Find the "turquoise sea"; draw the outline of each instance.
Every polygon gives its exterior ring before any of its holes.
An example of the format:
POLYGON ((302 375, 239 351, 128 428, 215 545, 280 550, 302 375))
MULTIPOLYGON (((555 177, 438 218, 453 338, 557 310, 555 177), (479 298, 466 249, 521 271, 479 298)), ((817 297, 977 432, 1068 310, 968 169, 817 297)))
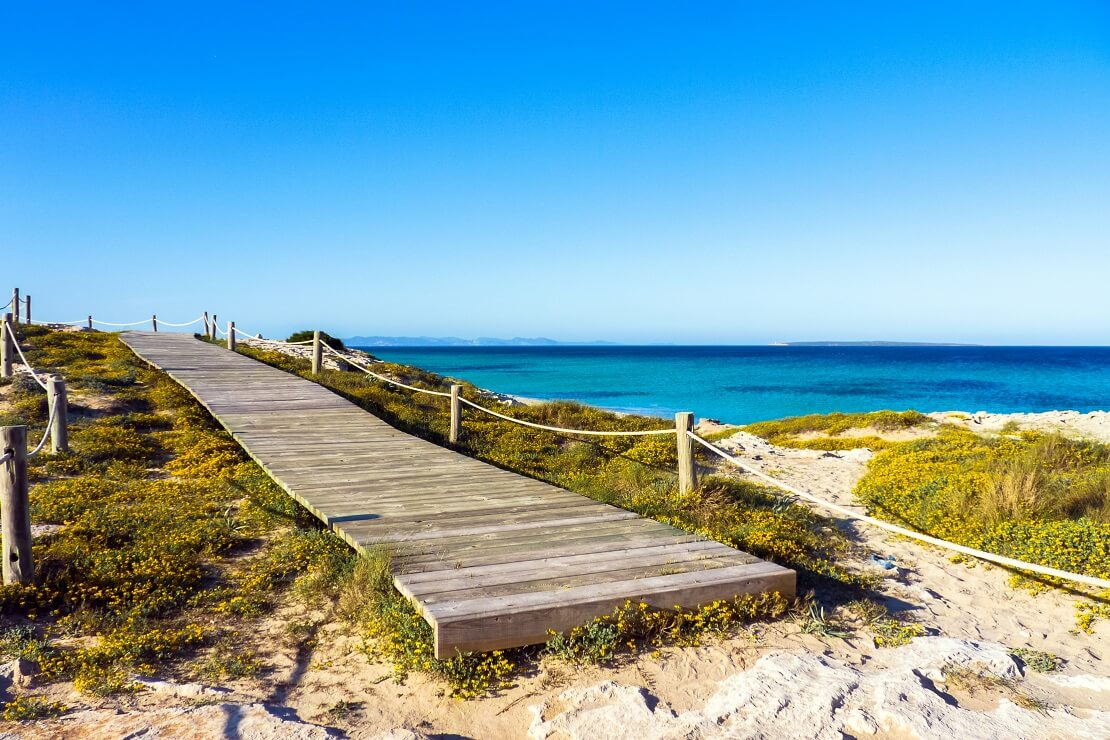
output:
POLYGON ((509 394, 541 399, 569 399, 616 410, 668 416, 681 409, 695 414, 738 424, 810 413, 859 412, 887 409, 986 411, 999 413, 1072 409, 1082 411, 1110 409, 1110 347, 1004 347, 640 346, 538 347, 364 348, 381 358, 468 380, 481 387, 509 394))

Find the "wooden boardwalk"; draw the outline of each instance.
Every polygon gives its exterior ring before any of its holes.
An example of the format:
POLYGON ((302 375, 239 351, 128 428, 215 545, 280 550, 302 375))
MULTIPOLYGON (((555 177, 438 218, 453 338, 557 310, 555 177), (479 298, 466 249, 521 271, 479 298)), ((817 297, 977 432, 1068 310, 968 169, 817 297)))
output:
POLYGON ((412 599, 434 630, 437 657, 449 657, 459 650, 487 650, 544 642, 549 629, 563 631, 608 612, 628 599, 645 601, 658 608, 689 607, 741 594, 774 591, 794 595, 795 572, 714 542, 541 482, 500 469, 404 433, 320 385, 184 334, 127 332, 121 338, 142 358, 166 372, 193 394, 286 491, 354 547, 365 552, 384 545, 392 554, 396 588, 412 599))

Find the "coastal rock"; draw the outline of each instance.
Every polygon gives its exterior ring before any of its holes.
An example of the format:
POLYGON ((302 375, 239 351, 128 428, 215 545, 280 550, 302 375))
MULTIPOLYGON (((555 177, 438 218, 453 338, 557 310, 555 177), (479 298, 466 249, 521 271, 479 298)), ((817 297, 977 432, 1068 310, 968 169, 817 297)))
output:
POLYGON ((819 654, 778 652, 767 654, 747 670, 723 679, 701 708, 677 714, 642 688, 607 682, 589 688, 568 690, 552 701, 534 707, 529 737, 612 738, 633 736, 641 740, 712 738, 830 738, 876 734, 918 738, 1073 737, 1090 738, 1110 736, 1110 711, 1088 711, 1082 717, 1054 707, 1035 712, 1012 701, 1020 695, 999 688, 995 701, 964 707, 944 687, 945 674, 960 668, 990 678, 995 686, 1015 686, 1021 681, 1020 669, 1003 646, 939 637, 921 638, 906 646, 880 652, 873 661, 859 668, 819 654))
POLYGON ((114 740, 121 737, 164 738, 218 738, 231 737, 243 740, 321 740, 342 736, 337 730, 301 721, 288 709, 257 704, 222 703, 196 707, 178 707, 148 711, 111 714, 101 710, 86 710, 50 723, 50 727, 43 727, 48 736, 92 740, 114 740))
POLYGON ((623 685, 613 681, 606 681, 593 687, 567 690, 558 696, 559 703, 570 706, 545 721, 544 716, 551 708, 548 702, 530 707, 534 718, 529 730, 529 736, 538 740, 551 737, 588 738, 592 740, 621 740, 632 736, 640 740, 663 740, 667 738, 704 737, 697 726, 706 722, 703 718, 692 716, 682 719, 665 704, 657 701, 643 688, 623 685))
POLYGON ((424 740, 427 736, 415 732, 406 728, 394 728, 386 732, 367 738, 367 740, 424 740))
POLYGON ((36 677, 40 672, 38 664, 33 661, 22 658, 18 658, 0 666, 0 701, 7 701, 11 699, 15 688, 26 688, 32 686, 36 677))
POLYGON ((135 683, 147 690, 168 696, 183 698, 206 698, 221 697, 231 693, 228 689, 217 687, 210 687, 196 683, 176 683, 152 679, 138 678, 135 683))
MULTIPOLYGON (((330 352, 323 352, 322 363, 325 369, 344 371, 350 371, 353 364, 369 365, 382 362, 362 351, 348 348, 340 351, 341 359, 330 352)), ((263 350, 280 352, 289 356, 306 360, 310 360, 312 355, 311 345, 292 345, 282 342, 256 338, 244 338, 239 340, 239 344, 263 350)))

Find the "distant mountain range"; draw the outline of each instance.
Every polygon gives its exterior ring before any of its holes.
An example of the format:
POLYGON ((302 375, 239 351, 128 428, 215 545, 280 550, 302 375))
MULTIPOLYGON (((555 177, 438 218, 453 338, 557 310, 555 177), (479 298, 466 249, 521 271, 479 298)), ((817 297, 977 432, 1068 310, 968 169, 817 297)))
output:
POLYGON ((776 344, 788 346, 803 346, 848 347, 852 346, 867 347, 900 346, 936 346, 963 347, 984 346, 975 344, 947 343, 913 342, 883 341, 807 341, 803 342, 788 342, 776 344))
POLYGON ((481 346, 576 346, 612 345, 616 343, 603 341, 577 342, 562 342, 544 337, 528 338, 518 337, 509 339, 486 337, 467 339, 456 337, 397 337, 375 336, 357 336, 343 339, 346 345, 356 347, 448 347, 481 346))

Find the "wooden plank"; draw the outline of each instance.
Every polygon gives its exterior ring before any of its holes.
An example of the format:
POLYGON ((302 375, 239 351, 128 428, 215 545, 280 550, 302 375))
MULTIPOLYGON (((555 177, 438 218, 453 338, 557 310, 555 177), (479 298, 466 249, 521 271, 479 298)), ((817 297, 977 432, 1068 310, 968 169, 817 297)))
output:
POLYGON ((435 625, 435 655, 441 659, 466 651, 484 651, 547 641, 548 630, 566 631, 599 615, 608 613, 627 601, 648 603, 652 608, 669 609, 677 605, 689 607, 746 594, 777 592, 789 597, 795 594, 795 572, 767 563, 762 563, 763 572, 749 572, 746 576, 731 569, 719 569, 709 573, 720 573, 719 578, 684 584, 680 579, 690 574, 632 581, 626 588, 605 584, 609 591, 595 594, 593 598, 577 603, 565 602, 528 609, 513 605, 503 598, 496 613, 469 615, 449 620, 425 613, 435 625))
POLYGON ((698 552, 723 548, 731 552, 739 552, 711 540, 699 540, 680 545, 649 546, 619 550, 606 549, 596 552, 554 557, 542 556, 531 559, 524 558, 505 563, 471 567, 446 571, 434 570, 397 574, 396 579, 410 589, 424 583, 436 583, 444 580, 491 577, 519 573, 525 578, 531 573, 543 571, 557 572, 578 569, 588 569, 598 563, 609 565, 617 558, 621 561, 679 556, 686 552, 698 552))
POLYGON ((414 595, 425 609, 434 609, 437 604, 514 596, 529 593, 551 594, 585 586, 612 583, 620 583, 694 572, 708 573, 716 569, 752 564, 752 559, 741 552, 717 557, 697 557, 665 563, 630 566, 620 565, 588 572, 577 572, 572 575, 518 579, 499 584, 469 587, 434 593, 425 592, 414 595))
POLYGON ((708 570, 714 564, 746 564, 758 561, 755 557, 738 551, 702 550, 677 551, 677 547, 668 549, 656 555, 619 561, 615 567, 612 558, 596 559, 588 565, 581 564, 573 568, 570 574, 559 572, 550 568, 537 568, 527 571, 504 571, 478 576, 469 575, 470 568, 447 573, 435 581, 411 582, 403 577, 399 578, 408 592, 425 603, 432 603, 436 600, 472 598, 499 595, 491 592, 480 594, 477 589, 508 586, 515 590, 548 590, 591 582, 603 582, 599 578, 607 580, 628 580, 627 574, 641 569, 653 575, 663 575, 660 570, 676 568, 708 570), (549 587, 539 585, 548 580, 554 585, 549 587))

